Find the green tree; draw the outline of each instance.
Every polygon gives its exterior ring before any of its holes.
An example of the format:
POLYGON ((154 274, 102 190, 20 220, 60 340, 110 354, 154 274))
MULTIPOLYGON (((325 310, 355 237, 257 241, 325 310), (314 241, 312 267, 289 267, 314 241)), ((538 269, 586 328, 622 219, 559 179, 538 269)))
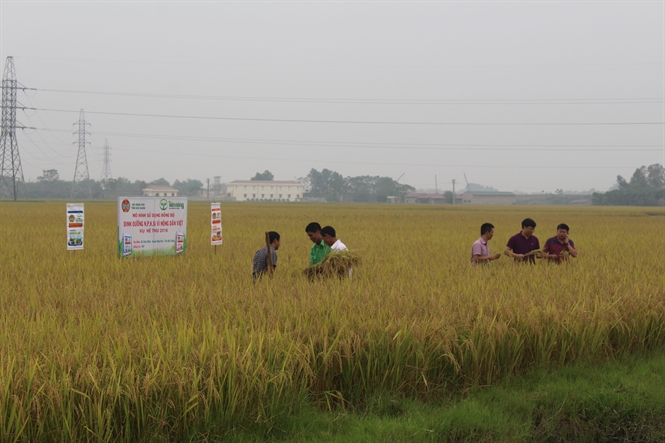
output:
POLYGON ((194 179, 188 179, 183 181, 176 180, 173 185, 174 188, 178 190, 181 195, 190 196, 198 195, 203 188, 203 184, 201 181, 194 179))
POLYGON ((257 172, 254 177, 251 178, 251 180, 264 180, 269 181, 274 180, 274 176, 273 175, 269 170, 266 170, 262 173, 257 172))
POLYGON ((51 182, 58 181, 59 179, 59 174, 57 170, 55 169, 51 169, 47 170, 43 170, 43 175, 37 178, 38 181, 43 182, 51 182))
POLYGON ((154 180, 149 184, 153 185, 166 186, 170 186, 170 184, 167 180, 163 178, 158 178, 160 179, 154 180))
POLYGON ((647 169, 644 165, 641 168, 637 168, 631 178, 630 183, 630 187, 634 189, 647 189, 649 186, 647 179, 646 173, 647 169))
POLYGON ((622 176, 617 176, 617 189, 604 193, 592 193, 592 201, 594 205, 615 205, 638 206, 649 206, 662 205, 665 200, 665 172, 662 165, 658 164, 654 164, 647 167, 643 166, 635 170, 629 182, 625 180, 622 176))
POLYGON ((647 178, 648 186, 653 189, 663 189, 665 186, 665 169, 662 165, 658 164, 651 164, 647 169, 647 178))

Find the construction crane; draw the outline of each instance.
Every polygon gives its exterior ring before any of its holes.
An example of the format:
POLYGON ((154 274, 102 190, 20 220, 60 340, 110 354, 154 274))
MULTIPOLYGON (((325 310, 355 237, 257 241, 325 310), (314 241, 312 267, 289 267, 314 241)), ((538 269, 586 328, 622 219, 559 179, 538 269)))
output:
POLYGON ((402 173, 395 181, 395 182, 399 182, 399 181, 405 174, 406 173, 402 173))
POLYGON ((463 173, 464 175, 465 180, 466 184, 466 191, 470 191, 469 187, 469 183, 468 181, 465 173, 463 173))

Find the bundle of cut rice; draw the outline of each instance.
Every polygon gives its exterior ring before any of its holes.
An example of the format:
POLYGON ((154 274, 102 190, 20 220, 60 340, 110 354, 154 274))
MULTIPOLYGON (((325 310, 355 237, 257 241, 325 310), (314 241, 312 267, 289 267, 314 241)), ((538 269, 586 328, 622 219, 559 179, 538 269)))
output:
POLYGON ((309 267, 303 270, 304 274, 311 278, 318 276, 325 277, 335 277, 344 278, 350 276, 349 269, 360 264, 360 257, 349 251, 340 251, 342 252, 329 253, 324 259, 322 263, 309 267))

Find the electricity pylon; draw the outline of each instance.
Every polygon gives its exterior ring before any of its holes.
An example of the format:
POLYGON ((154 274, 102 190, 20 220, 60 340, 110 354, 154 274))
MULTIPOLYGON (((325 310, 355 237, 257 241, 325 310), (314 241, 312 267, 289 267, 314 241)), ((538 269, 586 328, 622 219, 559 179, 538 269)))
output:
POLYGON ((86 125, 90 124, 85 122, 84 112, 81 108, 80 113, 79 121, 74 123, 74 125, 78 125, 78 131, 73 134, 78 134, 78 151, 73 183, 72 184, 71 198, 74 198, 75 194, 79 195, 81 193, 91 199, 92 195, 90 184, 88 166, 86 152, 86 143, 85 136, 91 134, 86 131, 86 125), (87 181, 84 185, 81 181, 87 181))
POLYGON ((17 84, 18 86, 14 64, 13 57, 9 56, 7 58, 2 80, 2 111, 0 141, 0 150, 2 154, 0 162, 0 200, 7 195, 16 202, 20 186, 25 194, 23 173, 21 163, 16 135, 17 84))
POLYGON ((110 147, 108 144, 108 139, 105 139, 105 144, 103 148, 103 165, 101 181, 105 183, 112 178, 110 166, 110 147))

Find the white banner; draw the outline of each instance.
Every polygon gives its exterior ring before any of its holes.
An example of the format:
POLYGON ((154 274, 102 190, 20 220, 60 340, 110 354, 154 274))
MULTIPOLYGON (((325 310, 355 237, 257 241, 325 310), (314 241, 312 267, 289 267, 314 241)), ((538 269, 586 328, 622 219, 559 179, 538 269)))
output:
POLYGON ((211 245, 221 245, 223 242, 222 230, 221 213, 221 208, 219 202, 212 202, 211 205, 211 245))
POLYGON ((67 219, 67 250, 80 250, 84 249, 84 203, 66 203, 67 219))
POLYGON ((187 226, 187 197, 119 197, 118 202, 118 257, 134 256, 177 255, 185 253, 187 248, 186 230, 187 226))

